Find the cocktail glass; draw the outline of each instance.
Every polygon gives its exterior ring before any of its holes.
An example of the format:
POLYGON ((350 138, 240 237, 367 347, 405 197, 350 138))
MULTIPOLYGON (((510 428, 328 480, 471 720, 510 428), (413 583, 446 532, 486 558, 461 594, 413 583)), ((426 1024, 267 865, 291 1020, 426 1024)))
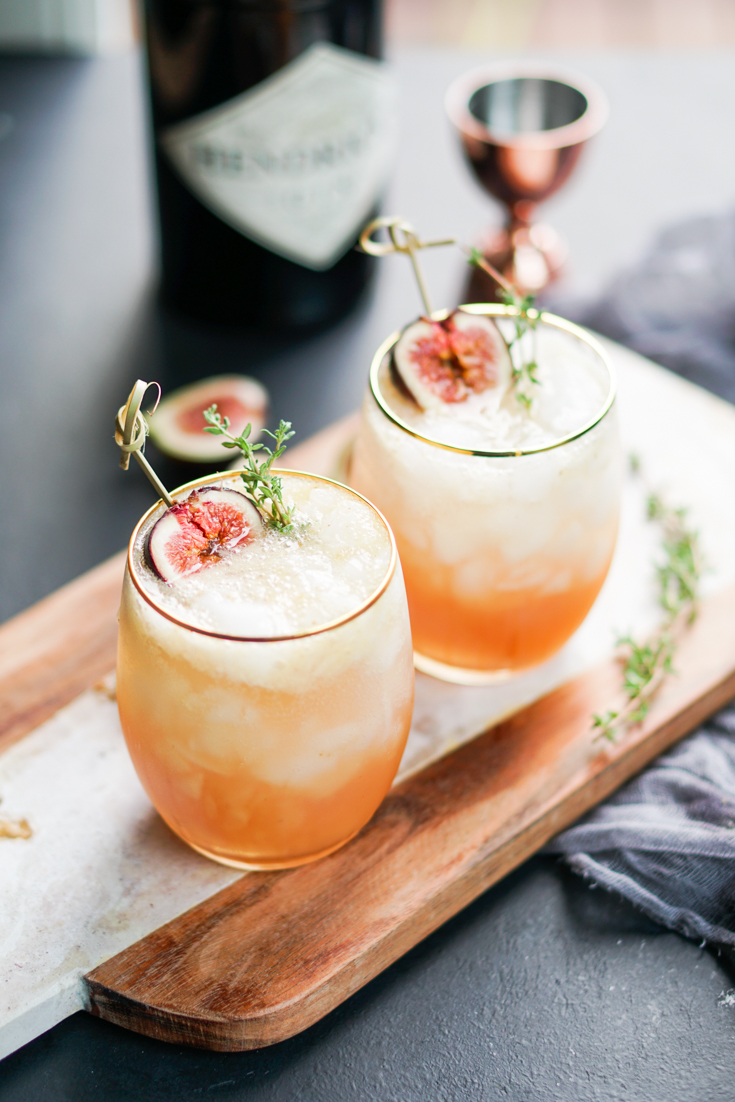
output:
MULTIPOLYGON (((432 675, 464 684, 492 683, 546 660, 562 647, 587 615, 607 575, 617 536, 622 466, 611 368, 600 345, 580 327, 545 313, 537 324, 541 360, 545 338, 569 343, 569 349, 598 382, 603 397, 598 408, 575 429, 542 446, 496 451, 444 444, 422 433, 419 419, 410 424, 389 402, 392 381, 391 352, 400 334, 393 334, 380 346, 373 361, 349 481, 380 508, 393 528, 405 576, 417 668, 432 675)), ((516 317, 516 309, 495 304, 466 305, 460 309, 501 319, 516 317)), ((446 311, 431 315, 438 321, 446 316, 446 311)))
MULTIPOLYGON (((552 226, 534 222, 537 205, 551 196, 565 183, 575 168, 585 143, 603 126, 608 114, 607 100, 595 82, 557 67, 532 61, 491 65, 468 72, 453 82, 445 97, 446 112, 458 133, 468 162, 481 186, 508 209, 505 227, 487 234, 481 244, 486 259, 521 291, 535 294, 556 276, 567 254, 567 245, 552 226)), ((469 281, 466 300, 480 303, 495 298, 498 288, 487 274, 475 267, 469 281)))
MULTIPOLYGON (((377 509, 390 563, 379 586, 363 603, 345 615, 298 634, 276 638, 247 638, 194 628, 160 605, 141 579, 141 534, 164 509, 160 502, 142 518, 131 538, 120 613, 117 692, 121 723, 134 766, 151 801, 169 826, 188 844, 207 857, 237 868, 283 868, 310 862, 342 846, 370 819, 392 783, 406 743, 413 705, 413 670, 410 628, 403 580, 393 535, 377 509)), ((175 500, 186 496, 191 489, 231 477, 240 486, 237 472, 197 480, 173 492, 175 500)), ((308 478, 319 484, 331 481, 302 473, 281 471, 286 495, 291 480, 308 478)), ((329 483, 350 497, 360 496, 336 483, 329 483)))

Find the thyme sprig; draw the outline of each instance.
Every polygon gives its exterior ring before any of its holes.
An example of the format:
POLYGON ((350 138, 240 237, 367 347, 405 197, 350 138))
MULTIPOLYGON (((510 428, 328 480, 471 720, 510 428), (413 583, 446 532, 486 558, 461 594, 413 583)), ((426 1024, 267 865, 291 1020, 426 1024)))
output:
POLYGON ((229 433, 230 421, 218 413, 216 403, 202 413, 207 423, 204 431, 214 435, 227 437, 222 446, 231 449, 239 449, 246 463, 245 468, 239 472, 249 498, 273 529, 289 534, 294 530, 293 520, 294 506, 287 507, 283 504, 281 479, 271 471, 272 465, 286 451, 286 442, 295 435, 290 422, 281 421, 275 433, 266 430, 262 430, 275 441, 275 450, 260 442, 251 444, 249 440, 252 427, 249 423, 238 437, 229 433), (255 456, 256 451, 263 451, 266 457, 260 461, 255 456))
POLYGON ((508 343, 512 367, 512 383, 515 389, 517 400, 528 409, 532 408, 533 386, 541 385, 536 373, 538 369, 536 345, 536 327, 539 316, 538 311, 532 308, 535 301, 535 295, 522 295, 518 289, 487 261, 481 250, 472 247, 468 252, 468 259, 470 264, 483 270, 499 285, 499 298, 505 305, 515 307, 518 312, 514 319, 515 334, 508 343), (526 343, 524 338, 528 332, 532 332, 532 355, 527 358, 524 354, 526 343))
POLYGON ((702 572, 702 559, 697 532, 688 526, 686 509, 667 507, 658 495, 652 494, 647 500, 647 517, 661 526, 663 561, 655 566, 658 585, 658 601, 665 615, 657 632, 641 644, 628 635, 619 639, 616 644, 623 649, 623 688, 627 701, 619 711, 609 710, 600 715, 594 715, 592 721, 596 736, 614 742, 619 734, 645 719, 656 692, 668 676, 675 672, 673 663, 680 633, 696 619, 699 602, 699 583, 702 572))

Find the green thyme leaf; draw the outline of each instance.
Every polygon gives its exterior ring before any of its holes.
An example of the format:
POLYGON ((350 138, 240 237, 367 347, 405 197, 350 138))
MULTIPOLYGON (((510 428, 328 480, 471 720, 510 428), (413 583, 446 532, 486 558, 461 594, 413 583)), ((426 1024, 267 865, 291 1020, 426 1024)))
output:
POLYGON ((281 421, 275 433, 263 431, 275 441, 275 450, 262 443, 249 444, 248 439, 251 432, 251 424, 247 425, 241 434, 235 438, 229 432, 230 420, 220 415, 215 404, 203 413, 207 426, 204 430, 214 435, 225 436, 224 447, 239 449, 245 461, 245 468, 239 472, 246 489, 247 496, 274 529, 286 533, 293 532, 293 520, 294 506, 288 507, 283 504, 281 479, 271 471, 273 463, 282 456, 286 449, 286 442, 295 435, 290 422, 281 421), (265 458, 259 461, 254 455, 259 451, 265 452, 265 458))
MULTIPOLYGON (((699 584, 702 572, 702 559, 697 532, 687 525, 687 510, 680 508, 669 508, 657 495, 651 494, 646 503, 646 517, 661 527, 663 560, 655 565, 659 600, 664 616, 658 631, 648 640, 638 642, 628 635, 617 639, 617 645, 622 651, 622 688, 628 700, 620 712, 609 711, 603 716, 593 715, 592 726, 597 738, 605 738, 614 742, 619 734, 645 719, 654 696, 666 678, 675 673, 674 662, 678 634, 696 619, 699 601, 699 584)), ((640 460, 631 458, 631 469, 636 473, 640 471, 640 460)))
POLYGON ((518 312, 514 319, 514 336, 508 343, 512 366, 512 383, 515 388, 517 400, 530 411, 533 399, 532 387, 541 385, 537 377, 536 346, 535 331, 538 319, 538 312, 532 309, 535 301, 535 295, 524 295, 486 260, 480 249, 470 248, 467 253, 469 263, 484 270, 498 285, 498 298, 506 305, 515 308, 518 312), (533 355, 528 359, 525 352, 527 342, 524 338, 528 332, 533 333, 533 355))

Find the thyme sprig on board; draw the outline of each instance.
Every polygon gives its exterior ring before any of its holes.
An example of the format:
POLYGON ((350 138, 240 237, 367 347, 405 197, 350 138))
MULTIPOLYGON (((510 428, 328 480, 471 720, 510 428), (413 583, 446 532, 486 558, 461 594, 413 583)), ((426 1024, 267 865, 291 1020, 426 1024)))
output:
POLYGON ((593 726, 597 737, 614 742, 619 734, 645 719, 654 696, 667 677, 675 672, 673 663, 680 633, 696 619, 699 602, 699 583, 702 572, 702 559, 697 532, 688 526, 686 509, 667 507, 658 495, 650 495, 647 502, 647 519, 659 523, 662 533, 663 560, 656 565, 659 603, 665 615, 657 632, 644 642, 638 642, 628 635, 617 640, 622 649, 623 673, 623 688, 627 701, 619 711, 609 710, 603 714, 593 716, 593 726))
POLYGON ((530 410, 533 399, 533 386, 541 385, 536 374, 538 369, 536 347, 536 330, 539 314, 533 307, 535 295, 522 295, 517 288, 489 263, 479 249, 471 247, 468 251, 468 259, 470 264, 483 270, 499 285, 499 297, 505 305, 515 307, 518 312, 514 319, 515 334, 508 344, 512 366, 512 383, 515 389, 517 400, 530 410), (526 342, 523 340, 528 332, 532 333, 532 353, 529 358, 524 354, 526 342))
POLYGON ((207 426, 204 431, 211 434, 227 437, 222 446, 231 449, 239 449, 245 461, 245 468, 239 472, 249 498, 273 528, 284 533, 291 533, 294 527, 293 520, 294 506, 287 507, 283 504, 281 479, 271 471, 272 465, 286 451, 286 442, 295 435, 290 422, 281 421, 275 433, 266 430, 262 430, 276 442, 273 450, 264 443, 249 443, 251 427, 249 423, 238 437, 229 434, 230 420, 219 415, 216 404, 203 412, 207 426), (266 457, 259 461, 255 455, 256 451, 263 451, 266 457))

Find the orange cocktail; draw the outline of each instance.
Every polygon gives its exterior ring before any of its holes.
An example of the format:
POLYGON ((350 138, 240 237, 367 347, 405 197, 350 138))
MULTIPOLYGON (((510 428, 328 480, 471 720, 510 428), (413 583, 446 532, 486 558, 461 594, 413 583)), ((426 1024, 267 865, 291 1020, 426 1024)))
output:
MULTIPOLYGON (((235 550, 196 575, 166 584, 149 566, 145 540, 164 510, 160 504, 144 517, 132 538, 121 607, 118 667, 118 701, 123 730, 136 770, 152 802, 170 827, 198 851, 221 862, 244 868, 276 868, 305 863, 339 848, 370 819, 396 774, 409 730, 413 699, 411 640, 403 579, 391 532, 378 512, 351 489, 314 476, 282 471, 284 497, 296 505, 297 531, 292 535, 271 532, 235 550)), ((204 480, 191 486, 237 486, 235 474, 204 480)), ((181 501, 192 487, 185 487, 173 496, 181 501)))
MULTIPOLYGON (((396 334, 382 345, 374 360, 353 460, 350 482, 379 506, 394 530, 405 577, 418 668, 445 678, 473 683, 491 680, 542 662, 561 648, 587 615, 605 579, 616 542, 620 498, 621 460, 612 375, 601 348, 581 329, 544 314, 534 335, 539 365, 530 403, 522 404, 507 379, 503 394, 483 393, 421 409, 397 377, 392 355, 398 339, 396 334)), ((461 310, 502 320, 513 313, 508 307, 468 306, 461 310)))

